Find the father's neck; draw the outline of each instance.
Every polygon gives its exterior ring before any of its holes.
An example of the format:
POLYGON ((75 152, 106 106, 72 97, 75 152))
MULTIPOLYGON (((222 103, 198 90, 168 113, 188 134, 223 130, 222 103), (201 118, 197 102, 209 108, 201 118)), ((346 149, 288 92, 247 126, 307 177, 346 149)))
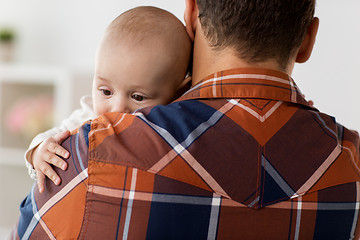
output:
POLYGON ((286 70, 280 68, 278 63, 274 60, 275 61, 269 61, 258 63, 250 63, 238 57, 235 52, 229 49, 219 51, 215 51, 210 48, 206 40, 202 35, 197 32, 194 42, 194 53, 193 66, 192 81, 192 85, 196 85, 200 81, 206 77, 216 72, 229 69, 240 68, 262 68, 275 70, 284 72, 291 75, 293 69, 294 63, 289 64, 286 70))

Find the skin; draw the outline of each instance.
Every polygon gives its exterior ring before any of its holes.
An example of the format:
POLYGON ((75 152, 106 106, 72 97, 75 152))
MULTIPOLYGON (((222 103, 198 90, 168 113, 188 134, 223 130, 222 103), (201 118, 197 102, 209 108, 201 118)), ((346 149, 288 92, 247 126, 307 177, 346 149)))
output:
MULTIPOLYGON (((192 78, 184 78, 188 60, 184 51, 191 48, 190 42, 187 36, 184 40, 177 38, 175 42, 172 34, 151 37, 135 46, 131 39, 119 38, 119 33, 110 28, 105 34, 96 54, 92 93, 94 110, 97 115, 109 112, 114 112, 131 113, 138 109, 149 106, 160 105, 166 104, 172 101, 177 91, 186 85, 192 78)), ((52 165, 66 171, 67 163, 62 158, 66 159, 71 155, 64 149, 60 145, 66 138, 70 136, 70 132, 66 131, 49 138, 42 142, 39 146, 35 148, 29 160, 36 170, 38 190, 41 194, 44 190, 46 176, 50 179, 57 185, 61 184, 61 180, 51 166, 52 165)))

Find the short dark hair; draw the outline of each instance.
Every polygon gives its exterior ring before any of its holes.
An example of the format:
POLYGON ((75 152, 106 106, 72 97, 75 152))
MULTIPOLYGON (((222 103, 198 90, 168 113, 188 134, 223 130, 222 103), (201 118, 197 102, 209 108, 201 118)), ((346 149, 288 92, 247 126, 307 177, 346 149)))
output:
POLYGON ((315 5, 315 0, 197 0, 199 11, 199 19, 205 35, 211 46, 216 50, 222 50, 229 47, 235 49, 240 57, 250 62, 262 62, 269 59, 276 59, 281 67, 285 68, 294 52, 301 44, 306 34, 308 28, 314 17, 315 5))

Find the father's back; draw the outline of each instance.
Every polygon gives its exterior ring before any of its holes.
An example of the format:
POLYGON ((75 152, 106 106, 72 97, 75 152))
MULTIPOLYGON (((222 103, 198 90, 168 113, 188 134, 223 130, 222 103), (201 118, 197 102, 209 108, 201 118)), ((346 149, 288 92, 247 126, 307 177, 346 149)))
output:
POLYGON ((201 239, 319 239, 348 239, 359 234, 358 221, 359 189, 359 136, 336 123, 335 119, 319 112, 307 103, 291 78, 284 73, 259 69, 236 69, 217 73, 205 79, 177 101, 169 105, 143 109, 134 115, 115 113, 106 114, 84 125, 62 144, 71 152, 68 171, 59 173, 63 181, 59 187, 47 182, 45 194, 39 194, 36 186, 21 207, 22 213, 18 229, 19 238, 96 239, 201 239), (248 98, 248 94, 257 98, 248 98))

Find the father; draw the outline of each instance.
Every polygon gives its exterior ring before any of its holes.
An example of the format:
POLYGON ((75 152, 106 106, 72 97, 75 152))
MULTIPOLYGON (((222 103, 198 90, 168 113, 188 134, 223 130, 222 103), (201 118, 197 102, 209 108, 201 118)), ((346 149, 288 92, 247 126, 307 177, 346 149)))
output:
POLYGON ((36 185, 22 205, 16 237, 35 239, 53 238, 62 239, 240 239, 359 239, 360 230, 359 213, 360 183, 359 136, 336 122, 334 118, 321 113, 306 102, 291 76, 295 62, 305 62, 310 57, 318 28, 318 19, 313 17, 315 0, 221 0, 186 0, 185 22, 188 33, 194 41, 193 88, 172 104, 139 110, 136 115, 109 113, 85 124, 62 145, 71 152, 68 170, 58 172, 63 181, 59 187, 48 182, 45 193, 39 194, 36 185))

